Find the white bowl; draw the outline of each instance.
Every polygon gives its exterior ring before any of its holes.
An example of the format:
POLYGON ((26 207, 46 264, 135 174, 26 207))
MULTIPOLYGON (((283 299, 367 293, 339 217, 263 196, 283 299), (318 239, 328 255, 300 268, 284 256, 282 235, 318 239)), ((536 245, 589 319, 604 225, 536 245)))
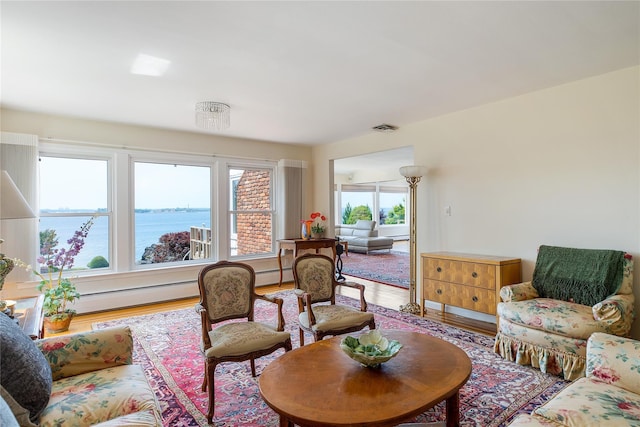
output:
POLYGON ((373 368, 378 367, 383 363, 386 362, 397 355, 402 346, 397 340, 388 341, 378 330, 373 330, 356 338, 348 336, 343 339, 340 344, 341 349, 350 357, 364 366, 373 368))

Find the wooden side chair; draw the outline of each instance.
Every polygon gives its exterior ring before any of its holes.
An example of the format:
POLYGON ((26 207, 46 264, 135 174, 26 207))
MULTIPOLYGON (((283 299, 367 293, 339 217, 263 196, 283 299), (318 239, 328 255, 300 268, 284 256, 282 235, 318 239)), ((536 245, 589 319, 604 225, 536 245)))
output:
POLYGON ((367 306, 364 295, 365 285, 347 282, 338 282, 335 278, 335 266, 332 258, 319 254, 309 253, 296 258, 293 265, 294 291, 297 297, 299 312, 299 322, 300 346, 304 345, 304 331, 311 333, 316 341, 321 340, 326 336, 338 335, 361 330, 367 326, 371 329, 375 329, 374 314, 366 312, 367 306), (340 285, 360 290, 360 310, 341 305, 335 304, 335 288, 340 285))
POLYGON ((214 375, 217 364, 225 362, 237 362, 250 360, 252 376, 256 377, 255 366, 255 359, 269 354, 281 348, 287 351, 292 349, 290 333, 284 332, 283 299, 255 294, 255 273, 252 267, 242 263, 222 261, 205 267, 200 272, 198 278, 200 302, 195 306, 201 317, 202 327, 202 348, 205 358, 205 371, 202 392, 208 389, 209 405, 207 415, 208 422, 212 423, 215 406, 215 398, 214 375), (277 304, 277 326, 254 321, 254 304, 257 299, 277 304), (246 321, 224 322, 232 319, 246 319, 246 321))

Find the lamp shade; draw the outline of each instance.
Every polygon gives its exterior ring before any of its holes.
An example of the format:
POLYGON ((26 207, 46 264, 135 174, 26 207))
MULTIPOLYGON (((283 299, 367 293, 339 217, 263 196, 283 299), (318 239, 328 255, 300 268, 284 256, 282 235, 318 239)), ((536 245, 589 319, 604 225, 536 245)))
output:
POLYGON ((0 220, 10 219, 34 218, 35 214, 9 175, 7 171, 2 170, 0 176, 0 220))
POLYGON ((427 168, 423 166, 420 166, 413 165, 409 166, 404 166, 399 169, 399 173, 405 177, 414 177, 418 178, 424 176, 427 172, 427 168))

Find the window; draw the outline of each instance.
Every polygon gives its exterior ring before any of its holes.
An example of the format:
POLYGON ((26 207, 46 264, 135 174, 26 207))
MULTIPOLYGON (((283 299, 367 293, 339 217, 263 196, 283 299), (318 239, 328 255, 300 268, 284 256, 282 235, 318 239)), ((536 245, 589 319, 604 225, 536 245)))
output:
POLYGON ((407 195, 407 187, 380 186, 379 191, 379 224, 384 225, 392 225, 405 224, 405 215, 407 195))
MULTIPOLYGON (((276 231, 275 184, 276 163, 170 153, 113 149, 101 147, 43 143, 40 148, 39 185, 43 246, 58 241, 56 248, 62 248, 84 222, 95 216, 95 220, 71 273, 90 277, 88 263, 97 257, 102 261, 93 265, 114 275, 134 271, 144 272, 143 276, 125 276, 116 281, 105 280, 99 284, 106 289, 143 286, 164 281, 184 280, 181 275, 195 265, 235 257, 248 259, 273 255, 276 231), (155 277, 153 270, 177 265, 188 267, 155 277)), ((34 236, 33 245, 38 244, 34 236)))
POLYGON ((371 185, 343 185, 341 193, 341 224, 355 224, 358 219, 373 220, 374 199, 376 194, 376 187, 371 185))
POLYGON ((273 237, 274 233, 273 226, 274 218, 272 182, 273 170, 269 168, 252 168, 230 167, 228 172, 230 198, 229 203, 230 246, 231 256, 242 256, 268 254, 273 252, 273 237))
POLYGON ((134 207, 135 211, 134 230, 135 249, 134 254, 136 264, 152 264, 187 261, 193 259, 204 259, 212 257, 211 200, 211 167, 205 166, 135 161, 134 166, 134 207))
POLYGON ((93 216, 95 220, 85 240, 85 245, 75 258, 72 269, 74 274, 84 269, 109 267, 110 253, 110 201, 108 195, 108 161, 103 159, 67 158, 41 155, 39 167, 39 194, 40 216, 39 228, 40 242, 40 255, 45 255, 51 251, 70 248, 67 242, 81 226, 93 216))

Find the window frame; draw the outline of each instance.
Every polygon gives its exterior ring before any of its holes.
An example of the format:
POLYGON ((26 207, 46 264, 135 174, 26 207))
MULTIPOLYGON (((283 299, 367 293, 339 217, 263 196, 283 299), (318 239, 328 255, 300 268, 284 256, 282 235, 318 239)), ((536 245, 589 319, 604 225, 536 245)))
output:
MULTIPOLYGON (((80 218, 97 217, 107 217, 107 250, 109 267, 99 269, 100 273, 115 271, 114 266, 113 211, 112 184, 113 156, 102 150, 89 149, 82 153, 74 150, 69 147, 49 146, 46 144, 41 144, 38 151, 38 161, 40 162, 43 157, 76 160, 106 161, 106 183, 107 187, 106 202, 106 212, 94 211, 89 211, 66 213, 42 213, 38 196, 38 205, 37 214, 39 218, 69 218, 76 217, 80 218)), ((77 270, 75 269, 65 269, 63 272, 63 277, 78 276, 88 276, 96 274, 96 270, 86 269, 77 270)), ((73 236, 65 236, 59 235, 59 245, 64 248, 67 248, 66 241, 73 236)), ((38 259, 40 256, 40 244, 38 240, 35 245, 38 259)), ((39 183, 40 177, 38 177, 38 195, 41 190, 39 183)), ((41 229, 39 224, 37 230, 38 237, 41 229)), ((37 261, 32 265, 39 265, 37 261)))
POLYGON ((270 161, 242 160, 232 159, 228 159, 224 162, 224 166, 219 165, 220 169, 225 171, 226 185, 221 187, 226 189, 227 194, 219 199, 224 201, 225 216, 228 227, 225 228, 228 234, 226 238, 225 245, 226 251, 220 253, 226 253, 227 258, 239 261, 249 259, 256 259, 272 257, 276 254, 277 216, 277 163, 270 161), (231 219, 233 215, 246 212, 269 214, 271 221, 271 242, 270 240, 271 251, 262 253, 258 253, 243 255, 232 255, 231 249, 231 238, 232 232, 231 219), (252 170, 268 170, 270 179, 269 186, 270 210, 256 210, 248 211, 233 209, 232 202, 232 192, 231 169, 252 170))
MULTIPOLYGON (((271 251, 267 253, 232 257, 237 260, 254 260, 276 257, 276 238, 278 231, 278 162, 273 160, 259 160, 217 156, 213 154, 205 155, 179 153, 168 151, 121 148, 95 143, 80 143, 40 139, 38 156, 104 160, 108 161, 108 203, 107 212, 101 214, 109 217, 109 268, 82 274, 83 279, 104 275, 105 279, 113 275, 122 276, 124 281, 119 284, 109 284, 109 289, 118 288, 133 288, 150 286, 150 283, 135 285, 130 283, 136 273, 146 272, 154 277, 164 269, 175 269, 177 276, 184 268, 193 269, 230 256, 230 229, 228 223, 230 207, 228 171, 233 168, 242 169, 267 169, 270 175, 270 198, 271 208, 268 212, 272 220, 271 239, 271 251), (211 258, 205 259, 143 265, 135 263, 135 244, 131 237, 134 230, 135 210, 134 195, 134 162, 143 162, 186 165, 210 167, 211 228, 214 235, 211 258)), ((164 280, 170 280, 171 274, 162 273, 164 280)), ((34 252, 38 253, 39 242, 35 242, 34 252)))
POLYGON ((128 158, 129 165, 128 182, 128 188, 129 208, 127 213, 128 221, 128 226, 133 237, 129 239, 128 251, 130 255, 128 260, 129 270, 133 271, 146 270, 154 270, 167 267, 173 267, 196 264, 206 264, 215 262, 219 259, 217 248, 215 244, 216 227, 214 222, 215 214, 214 204, 215 196, 218 192, 215 187, 216 178, 216 160, 212 158, 210 161, 203 161, 202 156, 198 156, 183 154, 177 155, 174 153, 168 154, 157 152, 142 152, 130 151, 128 158), (135 235, 135 163, 151 163, 167 165, 177 165, 199 167, 206 167, 210 168, 210 180, 209 184, 210 192, 210 216, 209 220, 214 238, 213 238, 210 258, 160 263, 140 264, 136 262, 135 246, 136 242, 135 235))

